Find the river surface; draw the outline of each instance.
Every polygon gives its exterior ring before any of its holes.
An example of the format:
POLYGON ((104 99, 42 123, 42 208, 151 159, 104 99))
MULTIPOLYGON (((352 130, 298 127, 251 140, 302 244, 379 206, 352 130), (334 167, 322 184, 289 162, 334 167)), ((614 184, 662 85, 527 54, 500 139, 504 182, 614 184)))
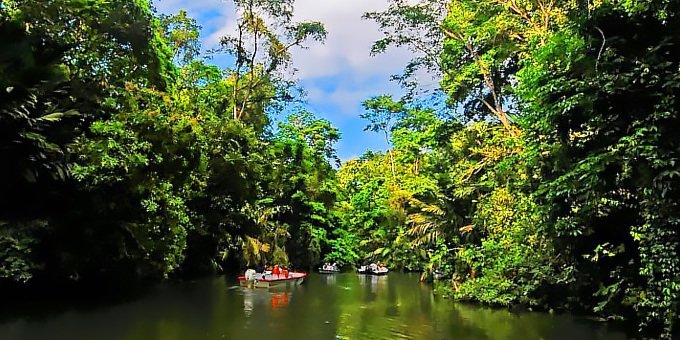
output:
POLYGON ((578 340, 597 339, 626 339, 625 335, 588 320, 568 316, 524 312, 520 313, 455 303, 449 300, 434 296, 429 285, 419 283, 417 274, 391 273, 387 276, 365 276, 349 273, 330 275, 311 274, 303 285, 289 288, 252 289, 240 287, 233 277, 216 277, 187 282, 161 284, 139 296, 121 301, 98 304, 60 303, 48 302, 11 311, 4 310, 0 316, 0 339, 254 339, 467 339, 501 339, 505 340, 552 339, 578 340))

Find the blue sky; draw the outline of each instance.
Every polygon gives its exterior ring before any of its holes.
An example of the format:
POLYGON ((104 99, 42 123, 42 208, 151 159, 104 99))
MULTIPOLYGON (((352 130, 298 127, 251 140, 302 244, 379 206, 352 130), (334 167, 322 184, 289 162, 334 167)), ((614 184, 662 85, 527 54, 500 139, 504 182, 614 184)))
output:
MULTIPOLYGON (((374 57, 369 54, 371 43, 382 36, 374 22, 360 19, 363 13, 387 8, 387 0, 296 0, 295 21, 313 20, 324 22, 328 31, 328 37, 324 44, 310 44, 309 49, 293 51, 293 66, 298 70, 295 76, 307 93, 306 109, 328 120, 342 132, 342 140, 336 145, 339 156, 343 161, 360 156, 367 150, 384 150, 387 146, 382 136, 376 133, 362 131, 366 123, 358 116, 362 113, 361 102, 374 95, 389 94, 399 97, 402 92, 396 84, 389 81, 390 75, 399 73, 409 58, 408 52, 394 49, 385 54, 374 57)), ((204 50, 216 47, 220 37, 233 31, 235 27, 233 5, 230 0, 156 0, 155 5, 159 12, 167 14, 177 13, 181 9, 186 9, 189 15, 197 20, 202 27, 202 41, 204 50)), ((227 58, 217 58, 212 61, 219 66, 227 66, 227 58)))

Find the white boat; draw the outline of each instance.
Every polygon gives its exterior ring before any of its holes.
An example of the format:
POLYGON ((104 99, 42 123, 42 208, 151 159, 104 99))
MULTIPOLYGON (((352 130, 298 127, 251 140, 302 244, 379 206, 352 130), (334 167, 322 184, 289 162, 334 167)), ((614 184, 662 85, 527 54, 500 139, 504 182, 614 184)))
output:
POLYGON ((333 264, 325 264, 321 267, 318 268, 318 272, 321 274, 333 274, 338 273, 341 271, 340 270, 335 263, 333 264))
POLYGON ((358 273, 362 274, 371 275, 385 275, 389 272, 388 268, 387 268, 383 266, 378 266, 374 264, 372 264, 368 266, 362 266, 358 268, 358 273))

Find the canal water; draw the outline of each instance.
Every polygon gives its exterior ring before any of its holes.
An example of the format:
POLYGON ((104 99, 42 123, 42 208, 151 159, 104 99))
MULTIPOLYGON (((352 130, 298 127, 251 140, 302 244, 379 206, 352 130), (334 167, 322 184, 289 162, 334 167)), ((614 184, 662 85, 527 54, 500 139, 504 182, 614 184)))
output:
POLYGON ((626 339, 624 334, 608 329, 602 324, 568 316, 539 313, 513 313, 509 311, 454 303, 449 300, 434 296, 429 285, 419 283, 417 274, 390 273, 386 276, 366 276, 349 273, 330 275, 311 274, 303 285, 289 288, 254 289, 239 287, 234 277, 209 278, 188 282, 161 284, 139 296, 125 300, 98 304, 63 303, 56 305, 50 302, 3 313, 0 317, 0 339, 250 339, 254 340, 269 339, 496 339, 502 340, 555 339, 576 340, 599 339, 626 339))

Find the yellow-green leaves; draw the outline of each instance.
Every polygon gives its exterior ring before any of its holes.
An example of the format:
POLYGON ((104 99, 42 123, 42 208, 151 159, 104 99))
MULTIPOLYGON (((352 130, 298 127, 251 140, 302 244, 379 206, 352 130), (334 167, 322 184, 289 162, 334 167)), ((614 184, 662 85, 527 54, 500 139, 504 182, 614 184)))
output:
POLYGON ((519 66, 524 66, 524 62, 537 48, 541 48, 556 32, 567 29, 573 24, 568 19, 569 13, 577 8, 577 2, 573 0, 562 1, 552 0, 487 0, 479 1, 455 0, 450 3, 447 17, 441 24, 441 29, 446 37, 442 59, 444 67, 442 86, 456 103, 467 104, 468 110, 473 110, 491 113, 506 127, 511 135, 518 133, 512 126, 511 112, 508 111, 509 103, 518 99, 512 98, 512 87, 516 84, 511 78, 519 66), (469 104, 475 101, 481 102, 481 108, 469 104))

